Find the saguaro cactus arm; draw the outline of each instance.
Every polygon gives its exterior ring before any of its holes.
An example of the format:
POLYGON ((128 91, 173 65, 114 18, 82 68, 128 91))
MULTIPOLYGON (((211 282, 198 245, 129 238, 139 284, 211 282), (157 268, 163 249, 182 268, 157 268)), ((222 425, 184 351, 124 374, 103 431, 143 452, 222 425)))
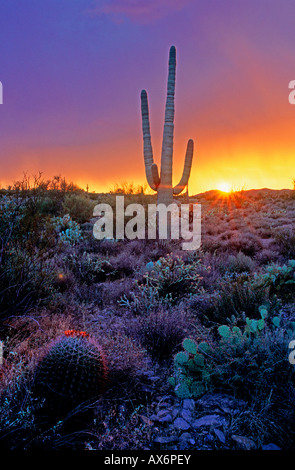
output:
POLYGON ((157 165, 153 162, 153 153, 151 139, 149 117, 148 101, 147 94, 146 90, 142 90, 141 95, 141 104, 142 122, 142 126, 144 146, 144 160, 145 164, 146 176, 148 183, 153 190, 157 190, 157 186, 158 186, 160 182, 159 178, 157 165))
POLYGON ((193 156, 194 144, 192 139, 191 138, 188 142, 187 147, 182 177, 181 178, 179 182, 173 189, 173 194, 178 194, 182 192, 186 186, 187 186, 190 175, 192 163, 193 156))
POLYGON ((160 183, 160 178, 157 165, 154 162, 151 167, 151 170, 153 181, 156 187, 158 187, 160 183))

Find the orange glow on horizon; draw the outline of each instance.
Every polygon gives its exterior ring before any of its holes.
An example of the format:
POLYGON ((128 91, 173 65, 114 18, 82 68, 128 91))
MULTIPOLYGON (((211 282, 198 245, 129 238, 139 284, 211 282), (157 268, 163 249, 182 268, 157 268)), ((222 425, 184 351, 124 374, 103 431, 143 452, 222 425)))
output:
MULTIPOLYGON (((190 125, 182 130, 176 129, 173 169, 173 184, 177 184, 182 174, 186 141, 188 136, 196 135, 193 162, 189 184, 189 194, 192 195, 215 189, 222 189, 219 185, 223 182, 229 182, 230 188, 236 191, 265 188, 276 189, 293 189, 292 181, 295 176, 294 163, 295 148, 294 133, 294 117, 280 124, 277 120, 253 128, 249 125, 238 131, 223 131, 216 129, 209 130, 208 121, 205 128, 201 128, 197 120, 195 129, 190 125)), ((90 192, 109 192, 116 184, 126 182, 144 186, 147 193, 153 194, 146 181, 141 136, 132 132, 130 136, 110 142, 106 141, 92 145, 29 149, 21 147, 11 154, 7 154, 7 160, 14 158, 19 160, 13 169, 3 169, 0 179, 0 186, 5 187, 22 178, 24 172, 32 175, 42 171, 44 179, 49 179, 56 175, 63 175, 68 181, 72 181, 84 190, 88 187, 90 192)), ((162 135, 153 140, 155 162, 160 166, 160 150, 162 135)))

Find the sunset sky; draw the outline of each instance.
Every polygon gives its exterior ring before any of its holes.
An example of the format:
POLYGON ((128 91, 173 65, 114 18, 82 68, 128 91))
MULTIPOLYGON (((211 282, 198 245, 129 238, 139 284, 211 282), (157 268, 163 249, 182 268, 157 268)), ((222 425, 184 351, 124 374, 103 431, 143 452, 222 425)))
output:
POLYGON ((174 183, 178 182, 181 175, 187 139, 192 138, 196 144, 189 188, 190 195, 227 185, 234 189, 269 188, 291 188, 295 172, 295 106, 289 103, 289 82, 295 79, 295 0, 0 0, 0 80, 3 85, 3 103, 0 107, 0 184, 5 186, 22 177, 23 172, 36 173, 40 170, 47 179, 60 174, 84 187, 88 183, 90 191, 107 191, 116 183, 127 181, 137 184, 145 184, 140 107, 140 91, 146 88, 149 99, 152 140, 156 163, 160 160, 167 78, 169 47, 175 44, 177 52, 174 151, 174 183))

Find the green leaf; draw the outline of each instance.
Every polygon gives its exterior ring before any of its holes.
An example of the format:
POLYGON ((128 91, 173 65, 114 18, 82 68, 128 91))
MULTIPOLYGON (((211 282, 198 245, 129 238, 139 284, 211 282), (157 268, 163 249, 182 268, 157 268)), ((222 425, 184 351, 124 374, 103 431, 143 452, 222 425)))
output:
POLYGON ((277 327, 281 326, 280 325, 280 318, 276 316, 274 316, 272 321, 274 326, 277 327))

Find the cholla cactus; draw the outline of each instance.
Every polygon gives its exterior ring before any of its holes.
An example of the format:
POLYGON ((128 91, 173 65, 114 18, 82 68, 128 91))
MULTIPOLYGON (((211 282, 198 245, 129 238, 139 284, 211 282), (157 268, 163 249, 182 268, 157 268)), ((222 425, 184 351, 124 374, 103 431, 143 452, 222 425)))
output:
POLYGON ((64 415, 83 403, 96 400, 102 393, 105 385, 107 372, 104 358, 100 347, 95 340, 90 338, 86 332, 73 330, 66 330, 64 335, 56 339, 50 346, 47 352, 37 366, 34 379, 34 394, 39 397, 45 398, 45 408, 51 415, 60 416, 64 415))
POLYGON ((174 126, 174 105, 175 83, 176 57, 176 48, 171 46, 169 56, 169 68, 167 94, 165 113, 165 118, 161 159, 161 171, 159 176, 158 168, 153 159, 153 153, 151 141, 148 104, 147 93, 144 89, 141 93, 142 124, 144 147, 144 158, 147 180, 150 187, 158 193, 158 204, 161 203, 168 205, 173 202, 173 194, 180 194, 188 184, 191 169, 193 154, 193 139, 188 141, 183 172, 181 179, 177 185, 173 188, 172 183, 173 142, 174 126))

